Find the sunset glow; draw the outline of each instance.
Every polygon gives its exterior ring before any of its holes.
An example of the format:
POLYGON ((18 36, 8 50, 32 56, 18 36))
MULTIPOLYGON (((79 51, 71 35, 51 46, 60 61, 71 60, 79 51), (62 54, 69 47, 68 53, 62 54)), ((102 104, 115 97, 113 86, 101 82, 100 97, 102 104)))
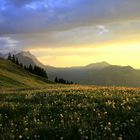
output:
POLYGON ((0 0, 0 52, 19 51, 24 50, 29 51, 35 55, 43 64, 48 65, 60 67, 81 66, 100 61, 106 61, 109 63, 116 65, 130 65, 136 68, 140 68, 140 56, 139 58, 140 50, 140 2, 137 0, 123 0, 125 1, 117 0, 108 0, 108 3, 104 0, 67 0, 69 1, 60 0, 56 1, 52 0, 33 1, 31 0, 27 1, 5 0, 0 0))

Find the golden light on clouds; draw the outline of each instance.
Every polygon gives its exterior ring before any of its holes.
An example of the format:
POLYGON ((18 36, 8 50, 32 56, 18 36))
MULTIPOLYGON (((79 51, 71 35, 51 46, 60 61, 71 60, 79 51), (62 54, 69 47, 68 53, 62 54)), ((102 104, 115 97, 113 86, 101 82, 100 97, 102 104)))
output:
POLYGON ((104 43, 96 45, 88 45, 80 47, 80 46, 75 47, 71 47, 51 48, 47 48, 33 49, 29 50, 35 55, 36 55, 41 62, 47 65, 55 66, 60 67, 80 66, 83 66, 88 64, 102 61, 106 61, 109 63, 116 65, 130 65, 134 67, 135 68, 140 68, 140 43, 137 38, 136 40, 132 39, 127 41, 121 40, 120 41, 104 43))
POLYGON ((30 51, 43 63, 47 65, 60 66, 60 67, 73 66, 85 65, 96 62, 101 61, 106 61, 113 64, 122 65, 132 65, 133 67, 140 68, 139 60, 140 44, 140 4, 139 0, 108 0, 108 3, 104 0, 67 0, 64 4, 63 0, 44 0, 38 1, 28 0, 24 1, 20 0, 1 0, 4 1, 0 3, 0 48, 0 53, 12 51, 30 51), (44 7, 44 3, 48 7, 44 7))
POLYGON ((29 49, 43 64, 59 67, 61 67, 82 66, 102 61, 106 61, 111 64, 118 65, 122 65, 124 66, 129 65, 134 67, 135 68, 140 68, 140 59, 139 55, 140 51, 140 20, 138 19, 133 19, 135 20, 130 20, 115 22, 109 24, 99 25, 95 25, 75 28, 58 32, 54 32, 53 36, 52 37, 52 41, 48 40, 47 44, 45 45, 43 41, 47 38, 45 35, 40 37, 42 41, 39 47, 37 43, 37 46, 33 44, 29 49))

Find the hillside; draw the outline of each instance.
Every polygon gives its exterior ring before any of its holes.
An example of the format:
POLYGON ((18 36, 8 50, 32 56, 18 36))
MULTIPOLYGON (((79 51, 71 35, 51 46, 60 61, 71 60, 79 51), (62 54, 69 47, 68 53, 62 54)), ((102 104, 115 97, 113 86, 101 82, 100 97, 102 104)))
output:
POLYGON ((59 77, 63 77, 64 79, 71 80, 78 83, 83 84, 91 84, 89 80, 87 79, 91 79, 95 78, 91 75, 90 74, 94 71, 100 71, 100 70, 109 66, 112 66, 109 63, 105 62, 101 62, 97 63, 94 63, 84 66, 63 68, 59 68, 50 66, 46 66, 46 69, 48 73, 50 79, 53 80, 56 76, 59 77))
POLYGON ((20 67, 13 63, 7 60, 1 59, 0 60, 0 88, 11 88, 26 87, 30 87, 45 86, 48 81, 49 83, 49 81, 45 79, 32 74, 20 68, 20 67))
POLYGON ((23 64, 28 66, 29 64, 36 65, 37 65, 45 69, 47 72, 49 79, 53 81, 56 78, 54 77, 63 78, 66 80, 75 82, 81 84, 95 85, 108 86, 125 86, 136 87, 140 87, 140 70, 137 70, 133 68, 130 66, 122 66, 112 65, 106 62, 93 63, 85 66, 81 66, 64 68, 59 68, 46 65, 48 66, 46 66, 39 62, 36 57, 29 52, 21 52, 17 54, 16 55, 16 56, 19 60, 23 64))
POLYGON ((76 68, 56 68, 48 66, 47 66, 46 70, 47 69, 49 74, 49 78, 53 80, 56 77, 54 76, 61 77, 62 77, 67 80, 71 80, 77 83, 82 84, 94 85, 109 86, 121 86, 140 87, 140 70, 133 69, 132 67, 128 66, 124 66, 108 65, 103 65, 105 64, 104 62, 102 63, 95 63, 95 66, 92 64, 88 66, 76 68), (104 64, 102 65, 100 64, 104 64), (100 67, 97 67, 98 66, 100 67))

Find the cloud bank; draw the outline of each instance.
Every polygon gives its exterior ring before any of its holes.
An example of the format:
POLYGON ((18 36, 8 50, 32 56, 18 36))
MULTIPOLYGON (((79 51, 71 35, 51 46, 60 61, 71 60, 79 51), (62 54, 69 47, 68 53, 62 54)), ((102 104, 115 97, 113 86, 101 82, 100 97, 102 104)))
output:
POLYGON ((103 0, 56 0, 58 1, 50 0, 0 0, 0 15, 1 19, 0 24, 0 34, 10 34, 25 33, 29 33, 55 31, 66 30, 77 27, 82 26, 86 26, 100 24, 122 20, 128 20, 131 18, 136 18, 140 17, 140 1, 138 0, 116 0, 107 0, 109 1, 103 0))
POLYGON ((15 42, 13 48, 16 46, 23 49, 35 47, 54 47, 73 46, 80 46, 90 44, 96 44, 102 42, 107 42, 107 41, 126 38, 138 33, 140 29, 140 1, 138 0, 90 0, 0 0, 0 42, 1 48, 6 49, 13 46, 9 46, 8 39, 14 40, 15 42), (3 43, 3 38, 5 38, 5 43, 3 43))

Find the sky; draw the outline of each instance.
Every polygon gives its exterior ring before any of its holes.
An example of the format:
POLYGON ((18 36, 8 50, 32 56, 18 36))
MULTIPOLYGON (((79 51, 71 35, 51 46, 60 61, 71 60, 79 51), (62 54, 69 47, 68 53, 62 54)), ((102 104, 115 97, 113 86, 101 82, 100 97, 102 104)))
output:
POLYGON ((3 53, 11 51, 29 51, 37 57, 42 63, 46 65, 50 65, 59 67, 82 66, 92 63, 103 61, 106 61, 112 64, 119 65, 130 65, 136 68, 140 68, 140 0, 0 0, 0 52, 3 53))

